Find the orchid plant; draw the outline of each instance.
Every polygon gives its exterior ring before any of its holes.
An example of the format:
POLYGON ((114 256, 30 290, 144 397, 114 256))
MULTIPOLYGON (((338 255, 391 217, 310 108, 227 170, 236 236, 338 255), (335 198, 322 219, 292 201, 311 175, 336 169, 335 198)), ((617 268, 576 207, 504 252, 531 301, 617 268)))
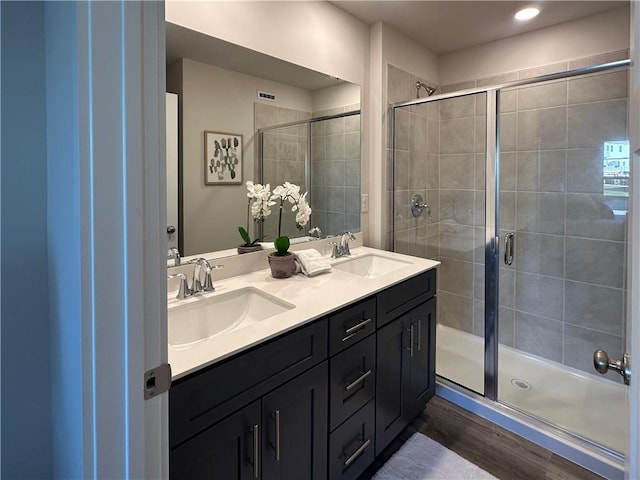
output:
POLYGON ((250 215, 253 219, 254 223, 263 222, 265 218, 271 214, 271 207, 276 204, 271 198, 270 185, 255 184, 251 181, 247 181, 245 185, 248 191, 247 195, 248 199, 247 208, 247 224, 246 229, 239 225, 238 230, 243 241, 245 242, 243 246, 248 247, 253 246, 260 241, 260 236, 251 241, 249 230, 250 215))
POLYGON ((277 256, 283 256, 287 254, 290 244, 289 237, 281 235, 282 219, 282 214, 284 205, 287 201, 293 205, 291 211, 296 213, 295 219, 297 228, 301 230, 306 226, 310 218, 312 211, 307 200, 308 191, 301 195, 299 186, 284 181, 284 184, 275 187, 270 198, 271 201, 276 201, 272 205, 279 202, 278 234, 274 244, 277 256))

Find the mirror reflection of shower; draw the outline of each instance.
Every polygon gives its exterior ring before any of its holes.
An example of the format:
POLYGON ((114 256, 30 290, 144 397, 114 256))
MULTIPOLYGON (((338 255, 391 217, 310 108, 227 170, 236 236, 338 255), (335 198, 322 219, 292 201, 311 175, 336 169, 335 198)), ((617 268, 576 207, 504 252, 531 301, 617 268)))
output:
POLYGON ((427 96, 431 96, 436 92, 437 88, 438 87, 433 87, 417 80, 416 85, 416 98, 420 98, 420 88, 424 88, 424 89, 427 94, 427 96))

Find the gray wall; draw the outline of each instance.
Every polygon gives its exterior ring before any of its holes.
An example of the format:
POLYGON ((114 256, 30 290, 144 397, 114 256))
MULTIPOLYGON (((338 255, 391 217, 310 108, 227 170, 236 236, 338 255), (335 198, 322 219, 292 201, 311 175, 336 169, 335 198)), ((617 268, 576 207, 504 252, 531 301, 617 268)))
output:
MULTIPOLYGON (((361 134, 360 115, 350 116, 312 123, 312 170, 311 174, 312 188, 312 226, 318 226, 324 234, 340 234, 346 231, 360 232, 360 182, 361 154, 360 150, 361 134)), ((359 109, 361 105, 357 104, 325 110, 315 111, 312 116, 317 117, 331 115, 359 109)))
POLYGON ((47 191, 45 65, 45 6, 39 2, 1 2, 1 7, 2 157, 1 213, 2 223, 1 261, 2 265, 1 294, 2 340, 1 357, 1 432, 2 440, 1 478, 48 478, 52 474, 50 337, 48 305, 47 243, 47 191))
MULTIPOLYGON (((300 186, 302 194, 307 190, 305 183, 305 163, 307 144, 307 129, 306 125, 279 128, 265 132, 263 138, 263 183, 269 183, 272 190, 286 181, 300 186)), ((255 103, 255 130, 270 126, 289 123, 305 120, 311 117, 311 112, 284 108, 269 104, 255 103)), ((295 214, 291 212, 291 204, 287 201, 283 208, 281 234, 291 237, 303 236, 306 232, 297 229, 295 222, 295 214)), ((279 212, 278 205, 273 205, 272 214, 265 219, 263 235, 265 241, 274 240, 277 236, 279 212)))

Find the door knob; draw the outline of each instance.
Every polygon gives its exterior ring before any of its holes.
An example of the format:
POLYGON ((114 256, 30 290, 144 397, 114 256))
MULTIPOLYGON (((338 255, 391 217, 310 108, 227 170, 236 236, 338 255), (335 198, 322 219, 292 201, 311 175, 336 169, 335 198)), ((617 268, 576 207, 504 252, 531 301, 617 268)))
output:
POLYGON ((625 384, 629 386, 630 382, 631 373, 630 366, 630 355, 627 353, 624 354, 622 359, 614 362, 609 357, 605 351, 601 350, 596 350, 593 355, 594 369, 601 374, 605 374, 610 369, 618 372, 623 378, 625 384))

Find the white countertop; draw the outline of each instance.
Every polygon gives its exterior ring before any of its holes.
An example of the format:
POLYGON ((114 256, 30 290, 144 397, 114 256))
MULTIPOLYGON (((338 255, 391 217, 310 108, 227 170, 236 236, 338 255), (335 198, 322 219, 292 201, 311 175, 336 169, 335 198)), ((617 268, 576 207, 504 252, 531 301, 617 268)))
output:
MULTIPOLYGON (((175 380, 304 324, 323 317, 330 313, 358 300, 363 299, 392 285, 438 266, 440 262, 366 247, 352 248, 351 258, 373 253, 377 255, 399 259, 410 264, 376 278, 365 278, 333 268, 331 272, 308 278, 299 274, 286 279, 273 279, 268 268, 254 272, 214 281, 215 292, 181 300, 175 299, 175 292, 171 292, 168 304, 170 322, 172 308, 247 287, 254 287, 294 305, 294 308, 274 316, 257 324, 238 328, 192 345, 184 350, 168 345, 168 357, 172 372, 172 379, 175 380)), ((337 263, 345 259, 337 259, 330 262, 337 263)))

